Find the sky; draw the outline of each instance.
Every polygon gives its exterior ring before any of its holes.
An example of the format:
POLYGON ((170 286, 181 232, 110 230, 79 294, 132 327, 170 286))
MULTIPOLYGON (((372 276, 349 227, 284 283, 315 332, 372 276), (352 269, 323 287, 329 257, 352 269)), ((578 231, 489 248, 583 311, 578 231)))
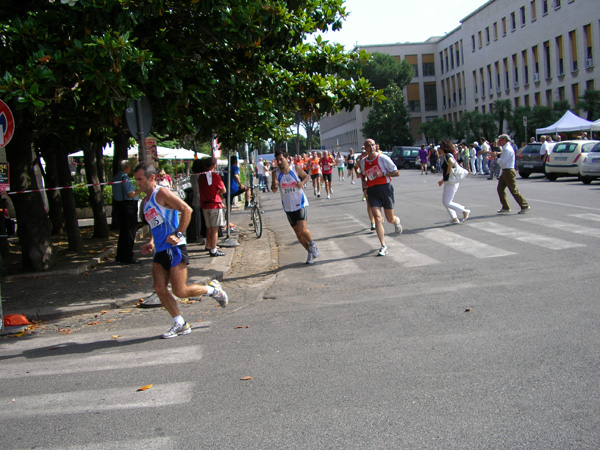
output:
POLYGON ((345 8, 350 14, 340 31, 327 33, 324 37, 328 40, 343 44, 347 51, 352 50, 356 44, 361 45, 383 44, 411 42, 422 42, 433 36, 442 36, 458 27, 461 20, 487 2, 487 0, 345 0, 345 8))

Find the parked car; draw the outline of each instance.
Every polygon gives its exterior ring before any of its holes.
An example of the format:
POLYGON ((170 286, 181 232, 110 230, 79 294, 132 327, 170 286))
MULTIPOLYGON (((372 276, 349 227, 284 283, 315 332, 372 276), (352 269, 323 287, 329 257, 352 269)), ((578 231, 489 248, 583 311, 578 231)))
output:
POLYGON ((540 154, 541 143, 528 143, 517 155, 517 170, 522 178, 528 178, 533 173, 538 173, 545 174, 544 166, 545 166, 543 158, 540 154))
POLYGON ((559 177, 579 177, 580 169, 583 160, 586 155, 599 141, 589 140, 572 140, 570 141, 562 141, 555 144, 546 163, 545 168, 546 177, 551 181, 555 181, 559 177))
POLYGON ((398 146, 394 147, 391 158, 395 165, 399 168, 409 169, 415 167, 415 162, 418 158, 418 154, 420 147, 408 146, 398 146))
POLYGON ((600 179, 600 141, 585 155, 580 168, 579 179, 585 184, 589 184, 596 179, 600 179))

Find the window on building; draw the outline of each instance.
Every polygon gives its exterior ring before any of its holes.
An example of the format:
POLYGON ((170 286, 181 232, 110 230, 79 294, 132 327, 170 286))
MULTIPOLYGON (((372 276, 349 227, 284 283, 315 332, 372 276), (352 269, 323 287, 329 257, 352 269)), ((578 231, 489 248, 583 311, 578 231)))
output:
POLYGON ((483 44, 482 41, 482 33, 480 30, 478 33, 478 46, 481 50, 483 44))
POLYGON ((485 83, 483 71, 483 67, 482 69, 481 67, 479 76, 481 89, 481 96, 484 97, 486 96, 485 87, 485 83))
POLYGON ((422 63, 423 69, 423 76, 435 76, 435 64, 432 62, 424 62, 422 63))
POLYGON ((526 19, 525 6, 523 6, 520 8, 520 12, 521 26, 525 26, 526 23, 526 19))
POLYGON ((548 0, 542 0, 542 12, 544 16, 548 14, 548 0))
POLYGON ((443 75, 445 71, 444 69, 444 65, 443 52, 439 52, 440 62, 441 72, 443 75))
POLYGON ((460 58, 460 49, 458 43, 455 44, 456 63, 456 67, 458 67, 461 65, 460 58))
POLYGON ((561 0, 554 0, 554 7, 555 9, 559 9, 561 6, 561 0))
POLYGON ((524 85, 528 85, 529 83, 529 66, 527 58, 527 50, 523 50, 522 53, 523 74, 523 81, 524 85))
POLYGON ((492 74, 491 65, 488 65, 487 67, 488 81, 490 93, 491 96, 493 93, 493 83, 492 74))
POLYGON ((421 112, 419 89, 419 83, 411 83, 406 86, 407 92, 407 104, 409 112, 421 112))
POLYGON ((562 36, 559 36, 555 38, 555 44, 557 56, 557 62, 558 76, 561 76, 565 74, 564 67, 563 42, 562 36))
POLYGON ((503 60, 503 66, 505 77, 505 90, 508 90, 509 88, 509 73, 508 60, 509 59, 505 58, 503 60))
POLYGON ((553 90, 549 89, 545 91, 546 101, 546 106, 550 106, 550 108, 553 104, 552 97, 552 91, 553 90))
POLYGON ((414 76, 417 77, 419 76, 418 55, 405 55, 405 60, 413 67, 414 71, 414 76))
POLYGON ((515 12, 512 12, 510 16, 511 20, 511 30, 514 31, 516 30, 516 17, 515 12))
POLYGON ((496 40, 498 39, 498 23, 496 22, 494 22, 493 27, 493 39, 496 40))
POLYGON ((486 36, 486 44, 490 44, 491 37, 490 34, 490 28, 488 27, 487 26, 485 30, 486 36))
POLYGON ((535 102, 534 106, 542 106, 541 103, 541 96, 539 92, 535 93, 534 96, 535 102))
POLYGON ((533 72, 534 82, 539 82, 539 70, 538 51, 538 47, 537 45, 532 47, 533 63, 533 72))
POLYGON ((569 33, 569 41, 571 64, 571 71, 574 72, 578 71, 578 67, 577 46, 577 42, 576 31, 574 30, 569 33))
POLYGON ((496 83, 496 92, 499 93, 500 93, 501 89, 501 79, 499 62, 498 61, 495 63, 496 83))
POLYGON ((472 35, 471 38, 472 52, 475 52, 476 48, 475 47, 475 35, 472 35))
POLYGON ((586 90, 594 90, 594 80, 592 79, 587 81, 586 82, 586 90))
POLYGON ((530 105, 530 100, 529 95, 525 95, 524 98, 524 105, 525 107, 529 107, 530 105))
POLYGON ((561 101, 565 100, 565 90, 564 86, 560 86, 559 88, 558 86, 558 100, 561 101))
POLYGON ((446 71, 447 71, 451 70, 449 68, 448 53, 448 49, 445 49, 444 52, 445 59, 445 63, 446 71))
POLYGON ((577 83, 573 84, 572 84, 571 88, 572 92, 571 91, 572 97, 571 104, 576 105, 578 104, 580 100, 579 99, 580 94, 579 93, 579 84, 577 83))
POLYGON ((478 87, 477 72, 475 71, 473 71, 473 78, 474 94, 474 98, 477 99, 478 99, 478 87))
POLYGON ((519 81, 518 62, 517 55, 513 53, 512 60, 513 66, 513 70, 514 86, 515 88, 519 86, 519 81))
POLYGON ((536 21, 537 15, 536 4, 536 0, 532 0, 530 3, 530 10, 531 20, 532 22, 536 21))
POLYGON ((503 17, 502 20, 502 30, 503 36, 506 36, 507 32, 507 28, 506 17, 503 17))
POLYGON ((585 46, 585 59, 586 57, 585 65, 585 69, 593 67, 593 61, 592 57, 593 53, 592 42, 591 29, 591 25, 588 24, 583 27, 583 32, 585 40, 584 44, 585 46))
POLYGON ((546 68, 546 79, 550 79, 552 77, 551 64, 550 46, 550 42, 546 40, 543 44, 544 54, 544 60, 546 68))
POLYGON ((455 64, 454 63, 454 49, 451 45, 450 50, 450 68, 453 69, 454 69, 455 64))
POLYGON ((438 109, 437 100, 437 91, 435 82, 428 82, 424 84, 424 93, 425 107, 425 111, 434 111, 438 109))
POLYGON ((520 99, 519 97, 515 97, 514 102, 514 104, 515 108, 519 108, 520 106, 520 99))

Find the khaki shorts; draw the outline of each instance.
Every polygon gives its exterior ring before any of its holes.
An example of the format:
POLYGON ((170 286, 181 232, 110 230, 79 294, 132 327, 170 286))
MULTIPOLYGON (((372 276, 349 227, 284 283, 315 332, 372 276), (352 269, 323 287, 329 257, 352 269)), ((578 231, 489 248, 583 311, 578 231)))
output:
POLYGON ((206 225, 209 228, 220 227, 223 223, 223 218, 222 207, 217 209, 202 209, 202 210, 206 225))

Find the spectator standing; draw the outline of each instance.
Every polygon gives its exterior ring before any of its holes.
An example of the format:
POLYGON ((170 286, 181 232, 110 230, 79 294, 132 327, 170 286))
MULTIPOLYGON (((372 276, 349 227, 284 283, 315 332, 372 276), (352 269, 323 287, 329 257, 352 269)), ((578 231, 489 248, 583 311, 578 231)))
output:
POLYGON ((121 264, 136 264, 140 261, 134 258, 133 250, 138 223, 138 196, 141 191, 135 189, 129 175, 131 168, 131 163, 127 160, 120 161, 120 171, 115 174, 113 178, 112 192, 113 196, 113 208, 115 208, 115 217, 117 218, 119 226, 119 235, 115 260, 121 264))
POLYGON ((206 166, 206 171, 200 173, 198 179, 201 201, 202 213, 207 226, 206 239, 206 247, 209 251, 210 257, 225 256, 225 253, 217 249, 218 230, 223 223, 223 209, 222 196, 226 191, 225 185, 219 174, 215 172, 218 160, 214 157, 209 157, 206 166))

